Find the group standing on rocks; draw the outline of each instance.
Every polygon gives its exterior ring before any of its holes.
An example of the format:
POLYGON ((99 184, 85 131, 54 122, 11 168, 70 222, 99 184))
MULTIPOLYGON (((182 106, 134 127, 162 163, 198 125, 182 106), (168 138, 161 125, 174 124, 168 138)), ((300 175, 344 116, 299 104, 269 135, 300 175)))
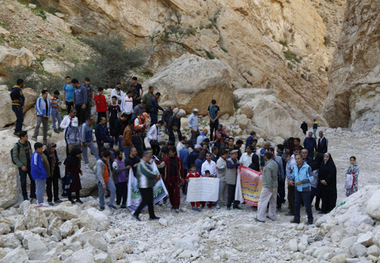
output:
MULTIPOLYGON (((137 179, 142 202, 133 215, 138 220, 143 207, 148 206, 150 220, 160 219, 154 214, 153 195, 153 188, 157 180, 162 178, 168 191, 170 203, 174 211, 180 211, 180 197, 187 192, 187 183, 191 177, 210 177, 219 178, 219 197, 217 202, 191 202, 192 209, 198 211, 205 209, 206 203, 209 209, 226 206, 227 210, 240 208, 239 201, 234 200, 239 166, 244 166, 262 173, 262 189, 258 204, 256 221, 276 220, 276 215, 287 199, 289 212, 285 215, 294 216, 292 223, 301 223, 300 211, 301 205, 305 207, 308 219, 307 224, 313 224, 312 204, 315 196, 315 208, 322 213, 328 213, 335 207, 337 198, 336 169, 332 156, 328 152, 328 141, 320 129, 316 139, 318 124, 315 118, 313 124, 313 132, 309 131, 302 144, 300 138, 289 137, 281 144, 274 146, 267 141, 262 149, 258 149, 256 134, 253 130, 245 143, 230 136, 220 121, 221 111, 214 98, 207 110, 210 121, 210 129, 199 130, 198 109, 194 108, 187 122, 192 137, 183 136, 181 128, 181 118, 185 116, 183 109, 175 113, 172 106, 164 110, 159 104, 160 92, 154 93, 154 87, 150 86, 145 94, 136 77, 132 77, 132 84, 125 93, 120 82, 112 91, 109 102, 103 93, 103 88, 99 87, 96 95, 88 77, 82 85, 74 78, 66 77, 66 83, 62 89, 67 115, 61 119, 60 91, 56 89, 50 99, 47 90, 43 90, 36 102, 37 121, 32 140, 37 141, 41 123, 43 127, 43 140, 33 145, 33 151, 26 132, 22 130, 23 120, 23 106, 26 99, 22 91, 24 80, 18 79, 11 92, 12 108, 17 118, 14 135, 20 138, 11 151, 12 160, 19 170, 22 192, 24 200, 37 199, 37 206, 46 206, 61 202, 59 195, 59 180, 62 179, 63 196, 67 197, 72 203, 82 203, 80 197, 82 168, 81 163, 82 154, 87 169, 89 163, 88 149, 97 160, 95 171, 98 188, 100 210, 105 210, 105 197, 108 191, 109 196, 108 207, 112 209, 126 208, 128 175, 131 168, 137 179), (58 157, 55 143, 46 141, 50 117, 54 133, 64 132, 66 144, 65 175, 61 177, 59 167, 61 163, 58 157), (161 128, 168 135, 169 141, 164 141, 160 135, 161 128), (90 111, 95 104, 97 115, 97 123, 90 111), (27 192, 27 176, 30 180, 30 196, 27 192), (45 187, 48 199, 46 204, 43 199, 45 187), (92 141, 95 132, 96 144, 92 141), (160 110, 162 114, 160 121, 158 115, 160 110), (76 200, 71 197, 74 191, 76 200), (153 161, 158 169, 152 167, 153 161)), ((356 164, 356 157, 352 156, 347 170, 345 187, 347 196, 357 191, 359 170, 356 164)), ((300 125, 305 135, 309 129, 305 121, 300 125)))

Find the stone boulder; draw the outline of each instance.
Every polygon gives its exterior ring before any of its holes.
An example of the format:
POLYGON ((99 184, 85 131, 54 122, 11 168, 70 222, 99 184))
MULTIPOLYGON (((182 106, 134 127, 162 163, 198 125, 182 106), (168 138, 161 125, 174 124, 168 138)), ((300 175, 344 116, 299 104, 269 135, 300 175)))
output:
POLYGON ((24 262, 29 260, 29 258, 26 252, 23 248, 19 247, 15 249, 6 254, 6 256, 0 260, 0 263, 17 263, 24 262))
MULTIPOLYGON (((300 125, 290 114, 286 107, 278 100, 272 90, 260 89, 239 89, 234 91, 235 100, 238 101, 238 106, 245 109, 246 112, 248 107, 252 110, 252 117, 251 119, 252 125, 262 129, 272 136, 278 136, 284 138, 288 137, 290 134, 294 136, 301 136, 302 132, 299 127, 300 125)), ((249 124, 243 123, 243 126, 249 124)))
MULTIPOLYGON (((11 92, 7 91, 0 91, 0 96, 4 99, 0 100, 0 128, 3 128, 8 125, 15 123, 16 119, 14 112, 12 110, 12 105, 9 93, 11 92)), ((35 105, 36 100, 38 96, 34 90, 30 88, 24 88, 23 91, 25 98, 25 104, 23 108, 24 113, 28 111, 29 109, 35 105)))
POLYGON ((2 36, 9 37, 10 36, 10 32, 5 29, 4 28, 0 26, 0 35, 2 36))
POLYGON ((209 60, 193 55, 188 55, 184 54, 167 67, 159 71, 143 85, 145 90, 150 86, 154 86, 162 95, 161 100, 163 105, 175 105, 183 109, 188 113, 192 112, 193 108, 198 108, 200 115, 207 115, 207 106, 210 105, 211 100, 215 99, 220 107, 222 113, 227 113, 232 115, 234 111, 233 90, 230 84, 230 76, 229 67, 217 59, 209 60))
POLYGON ((30 67, 32 63, 32 61, 36 59, 31 51, 24 47, 20 49, 11 48, 11 47, 0 46, 0 75, 5 75, 6 73, 6 68, 8 67, 23 66, 30 67))
POLYGON ((377 0, 359 1, 347 1, 345 16, 337 49, 334 55, 329 75, 328 94, 324 107, 324 115, 330 126, 335 127, 351 127, 354 131, 369 130, 375 125, 380 123, 380 104, 378 103, 380 99, 380 57, 379 55, 380 43, 377 38, 380 33, 380 6, 377 0))
POLYGON ((60 75, 63 71, 64 73, 65 68, 62 62, 58 62, 52 59, 45 59, 42 63, 43 67, 45 71, 54 75, 60 75))
POLYGON ((372 197, 368 200, 367 205, 366 211, 373 219, 380 220, 380 189, 373 193, 372 197))
POLYGON ((63 31, 64 32, 71 34, 72 32, 71 27, 61 18, 56 15, 54 15, 48 12, 45 12, 46 17, 46 21, 47 21, 53 25, 57 28, 63 31))
POLYGON ((12 131, 8 130, 0 131, 0 139, 2 142, 2 146, 0 149, 0 186, 0 207, 5 208, 9 207, 15 204, 18 200, 18 186, 19 176, 17 167, 13 164, 11 160, 10 151, 18 140, 18 138, 12 136, 12 131))

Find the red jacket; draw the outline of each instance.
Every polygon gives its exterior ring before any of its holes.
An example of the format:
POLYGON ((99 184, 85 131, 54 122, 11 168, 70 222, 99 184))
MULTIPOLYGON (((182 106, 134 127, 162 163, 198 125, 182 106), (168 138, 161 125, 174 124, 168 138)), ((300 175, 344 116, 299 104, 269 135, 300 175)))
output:
POLYGON ((106 112, 107 110, 107 105, 105 96, 103 94, 99 95, 98 94, 94 96, 94 100, 96 104, 96 112, 106 112))
MULTIPOLYGON (((179 181, 182 177, 183 179, 184 171, 182 162, 180 158, 176 156, 175 158, 176 158, 177 176, 177 177, 179 181)), ((166 181, 171 181, 173 176, 171 176, 170 172, 171 168, 170 161, 170 157, 168 156, 162 160, 165 162, 166 170, 166 181)))
POLYGON ((189 171, 185 179, 187 183, 189 180, 189 178, 194 178, 201 177, 201 176, 196 170, 195 173, 193 173, 190 171, 189 171))

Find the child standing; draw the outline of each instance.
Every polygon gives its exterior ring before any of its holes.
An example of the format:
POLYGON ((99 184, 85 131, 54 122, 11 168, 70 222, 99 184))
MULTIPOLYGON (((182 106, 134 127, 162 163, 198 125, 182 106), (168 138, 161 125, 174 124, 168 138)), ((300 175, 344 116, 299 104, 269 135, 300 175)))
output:
POLYGON ((44 201, 43 197, 45 189, 46 183, 46 179, 48 178, 48 174, 44 167, 44 164, 42 159, 43 149, 43 144, 42 144, 38 142, 34 144, 34 147, 35 151, 33 154, 31 160, 31 175, 36 184, 37 206, 37 207, 48 206, 48 204, 45 204, 44 201))
MULTIPOLYGON (((187 183, 189 182, 189 178, 197 178, 202 176, 196 171, 196 167, 195 164, 192 164, 190 168, 190 170, 187 175, 185 179, 187 183)), ((192 210, 196 211, 200 211, 200 202, 191 202, 192 210)))
POLYGON ((126 172, 127 168, 126 168, 124 163, 122 160, 123 156, 123 152, 121 151, 117 151, 115 152, 116 158, 117 159, 113 162, 112 167, 114 178, 114 180, 116 184, 116 189, 117 199, 116 204, 119 205, 121 204, 121 208, 126 208, 127 194, 127 174, 126 172))
POLYGON ((53 97, 49 100, 51 100, 51 112, 53 129, 55 133, 58 133, 63 131, 65 129, 60 128, 61 121, 61 117, 60 114, 61 110, 59 106, 60 101, 59 98, 60 92, 57 90, 55 90, 53 94, 53 97), (58 126, 56 126, 56 121, 58 121, 58 126))
POLYGON ((94 96, 94 100, 96 105, 96 111, 98 115, 98 118, 97 123, 99 123, 101 118, 104 117, 108 120, 107 108, 107 104, 105 96, 103 94, 103 88, 99 87, 101 88, 98 88, 98 94, 94 96))
POLYGON ((110 129, 110 135, 115 137, 116 135, 117 137, 116 126, 116 122, 118 118, 120 111, 120 107, 121 106, 117 105, 117 98, 118 97, 114 96, 112 98, 112 105, 109 105, 108 108, 109 117, 110 129))
POLYGON ((346 190, 346 195, 347 197, 354 193, 358 191, 358 183, 359 169, 356 163, 356 158, 355 156, 351 156, 350 159, 350 165, 346 172, 346 182, 345 186, 346 190))

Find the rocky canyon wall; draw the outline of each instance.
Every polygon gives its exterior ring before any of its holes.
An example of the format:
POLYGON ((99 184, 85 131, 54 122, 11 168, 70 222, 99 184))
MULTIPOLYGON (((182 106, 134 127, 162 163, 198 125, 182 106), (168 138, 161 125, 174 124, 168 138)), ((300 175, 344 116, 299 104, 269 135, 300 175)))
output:
POLYGON ((370 130, 375 125, 380 124, 380 15, 380 0, 370 0, 358 1, 348 0, 341 34, 334 57, 329 76, 329 93, 324 108, 324 115, 330 126, 335 127, 351 127, 354 131, 365 130, 370 130))
POLYGON ((324 125, 321 109, 327 94, 327 76, 337 34, 340 28, 342 9, 346 2, 342 0, 332 1, 300 0, 273 0, 269 1, 259 0, 196 0, 192 1, 178 0, 155 0, 151 1, 141 0, 124 1, 86 0, 40 0, 46 8, 53 6, 66 14, 64 18, 71 28, 74 35, 78 36, 119 34, 124 38, 127 47, 148 49, 150 57, 145 69, 150 75, 164 69, 184 54, 190 54, 209 59, 218 59, 228 67, 231 77, 231 85, 234 90, 250 88, 268 89, 272 90, 282 109, 286 111, 293 120, 310 120, 316 116, 324 125), (332 13, 336 19, 331 18, 332 13))

